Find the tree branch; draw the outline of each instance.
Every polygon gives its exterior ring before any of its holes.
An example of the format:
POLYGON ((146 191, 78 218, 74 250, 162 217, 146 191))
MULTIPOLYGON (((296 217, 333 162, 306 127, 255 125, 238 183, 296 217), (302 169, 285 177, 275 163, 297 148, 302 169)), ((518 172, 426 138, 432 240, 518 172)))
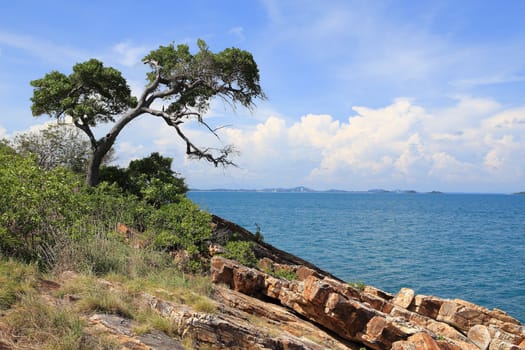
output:
POLYGON ((88 137, 90 141, 93 150, 96 149, 97 143, 97 141, 93 132, 83 117, 78 118, 83 122, 81 124, 78 119, 74 119, 73 121, 74 125, 83 131, 88 137))
MULTIPOLYGON (((236 152, 232 146, 228 146, 222 149, 218 149, 221 155, 216 156, 211 153, 212 148, 207 148, 203 150, 193 144, 190 140, 184 133, 179 126, 180 123, 172 122, 171 119, 162 117, 168 125, 174 127, 178 135, 186 144, 186 154, 191 157, 194 157, 198 159, 205 159, 211 163, 213 163, 216 168, 220 165, 226 166, 229 165, 236 166, 236 164, 228 159, 229 154, 236 152)), ((215 135, 217 134, 212 131, 215 135)))

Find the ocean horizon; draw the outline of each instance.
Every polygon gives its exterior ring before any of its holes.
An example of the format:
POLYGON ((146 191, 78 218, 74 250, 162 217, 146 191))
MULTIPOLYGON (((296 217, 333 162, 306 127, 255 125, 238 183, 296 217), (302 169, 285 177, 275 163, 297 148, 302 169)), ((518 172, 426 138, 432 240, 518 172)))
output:
POLYGON ((253 232, 259 227, 266 242, 309 261, 342 279, 351 282, 362 282, 394 294, 404 287, 413 288, 417 294, 432 295, 444 298, 459 298, 490 308, 501 309, 523 322, 525 318, 525 276, 522 272, 525 262, 525 196, 505 194, 423 193, 407 191, 326 192, 219 191, 189 191, 188 196, 205 210, 236 223, 253 232))

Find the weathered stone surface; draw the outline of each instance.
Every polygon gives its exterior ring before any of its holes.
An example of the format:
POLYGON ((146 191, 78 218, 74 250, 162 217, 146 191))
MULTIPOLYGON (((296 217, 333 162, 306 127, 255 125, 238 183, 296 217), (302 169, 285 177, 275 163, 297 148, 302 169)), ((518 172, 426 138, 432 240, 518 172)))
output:
POLYGON ((133 332, 134 322, 130 320, 116 315, 104 314, 96 314, 88 318, 93 328, 92 333, 110 333, 112 340, 117 342, 121 345, 123 349, 144 350, 183 350, 185 349, 180 342, 159 331, 154 331, 141 335, 137 335, 133 332))
POLYGON ((346 349, 357 349, 361 348, 355 343, 345 342, 321 329, 314 324, 300 318, 286 308, 259 300, 241 293, 218 286, 212 298, 220 303, 221 313, 226 313, 240 318, 247 317, 247 314, 259 318, 259 325, 262 319, 269 324, 269 328, 277 328, 281 332, 285 332, 300 338, 308 337, 322 348, 327 349, 341 350, 346 349))
POLYGON ((436 335, 447 338, 451 342, 459 346, 464 346, 465 343, 470 343, 470 341, 467 337, 457 330, 451 326, 443 322, 440 322, 435 320, 408 310, 398 307, 394 307, 390 314, 395 317, 406 320, 419 326, 427 330, 436 335))
MULTIPOLYGON (((211 314, 196 312, 186 307, 162 300, 150 295, 145 294, 148 305, 158 311, 162 316, 170 319, 176 324, 182 337, 191 337, 196 346, 205 344, 207 348, 214 349, 306 349, 316 350, 327 349, 323 346, 303 335, 299 337, 289 332, 284 331, 284 327, 276 325, 270 327, 264 322, 250 323, 246 314, 242 315, 238 312, 221 306, 221 313, 211 314)), ((354 347, 346 346, 327 335, 320 341, 330 343, 328 339, 332 341, 335 349, 357 349, 354 347)), ((285 315, 281 320, 291 318, 291 315, 285 315)), ((236 303, 242 304, 237 300, 236 303)))
POLYGON ((407 309, 411 304, 413 300, 415 295, 414 290, 407 288, 402 288, 396 295, 392 300, 392 304, 407 309))
POLYGON ((254 269, 249 269, 229 260, 215 256, 212 260, 212 281, 220 281, 236 290, 253 296, 262 295, 273 298, 312 321, 318 323, 342 337, 351 341, 361 342, 374 349, 381 349, 390 347, 393 342, 403 339, 421 330, 416 326, 400 322, 352 297, 353 295, 358 296, 353 289, 330 278, 320 279, 311 274, 303 281, 297 281, 282 283, 277 279, 254 269), (241 284, 237 282, 237 276, 247 276, 249 283, 241 284))
POLYGON ((433 338, 429 334, 422 332, 415 334, 410 337, 405 341, 398 341, 392 345, 392 350, 439 350, 441 349, 433 338))
MULTIPOLYGON (((281 280, 256 269, 250 269, 221 257, 213 257, 212 262, 212 280, 219 281, 240 292, 263 299, 270 298, 281 305, 287 307, 311 321, 350 341, 360 343, 371 349, 388 349, 395 346, 400 349, 463 349, 472 350, 485 349, 489 347, 486 336, 489 331, 488 343, 500 346, 518 346, 525 338, 522 325, 506 314, 498 310, 490 310, 465 301, 441 299, 433 296, 413 295, 413 291, 404 288, 395 297, 368 286, 362 289, 357 289, 330 277, 323 277, 317 272, 294 281, 281 280), (240 283, 240 278, 246 278, 248 283, 240 283)), ((297 272, 300 268, 293 267, 297 272)))
POLYGON ((487 327, 482 325, 475 325, 469 329, 467 336, 472 342, 482 350, 486 350, 489 346, 491 341, 491 336, 487 327))
POLYGON ((444 300, 432 296, 420 295, 416 295, 412 304, 408 309, 424 316, 434 319, 436 319, 437 315, 438 315, 444 300))

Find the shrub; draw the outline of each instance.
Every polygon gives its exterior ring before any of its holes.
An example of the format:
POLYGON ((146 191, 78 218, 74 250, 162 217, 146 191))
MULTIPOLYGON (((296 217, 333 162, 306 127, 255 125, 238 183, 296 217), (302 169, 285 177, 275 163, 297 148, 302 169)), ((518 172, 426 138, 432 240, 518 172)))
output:
POLYGON ((253 250, 254 246, 254 242, 242 241, 229 241, 226 245, 226 254, 224 255, 226 258, 235 260, 246 266, 251 267, 255 267, 258 262, 253 250))
POLYGON ((167 204, 152 212, 146 220, 146 226, 155 247, 163 249, 177 250, 182 249, 187 251, 191 256, 206 252, 207 248, 207 242, 211 239, 212 230, 210 225, 211 221, 211 216, 207 213, 203 211, 189 199, 182 197, 179 203, 173 204, 167 204))
POLYGON ((72 196, 73 189, 78 187, 79 179, 69 172, 59 168, 44 172, 37 166, 32 158, 25 158, 12 153, 6 148, 1 148, 0 156, 0 186, 0 250, 4 255, 17 257, 27 261, 34 261, 45 262, 51 253, 49 248, 53 245, 59 235, 63 234, 66 223, 76 221, 78 217, 76 196, 72 196))

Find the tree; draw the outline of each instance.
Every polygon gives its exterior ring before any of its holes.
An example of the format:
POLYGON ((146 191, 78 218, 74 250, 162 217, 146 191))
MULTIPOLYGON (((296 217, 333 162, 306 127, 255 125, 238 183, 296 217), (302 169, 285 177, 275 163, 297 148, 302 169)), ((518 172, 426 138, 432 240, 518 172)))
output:
POLYGON ((70 126, 50 125, 44 129, 25 133, 15 136, 13 143, 14 149, 20 154, 25 156, 32 154, 36 156, 36 161, 39 167, 45 170, 49 170, 59 166, 63 166, 75 172, 80 172, 85 169, 89 154, 90 148, 89 143, 77 128, 70 126))
MULTIPOLYGON (((86 171, 90 153, 90 145, 89 141, 83 133, 72 124, 50 124, 44 129, 23 133, 15 136, 11 143, 13 147, 19 154, 27 156, 31 154, 36 157, 36 161, 39 167, 45 170, 49 170, 58 167, 65 167, 77 173, 81 173, 86 171)), ((107 164, 113 160, 114 149, 112 148, 106 155, 103 160, 103 164, 107 164)))
POLYGON ((195 120, 217 136, 215 132, 204 120, 204 115, 208 111, 211 100, 217 97, 222 98, 233 106, 239 104, 249 108, 253 107, 255 98, 265 98, 259 83, 259 73, 257 65, 249 52, 234 48, 229 48, 217 53, 211 52, 204 41, 198 40, 198 51, 195 55, 191 53, 188 45, 175 45, 162 46, 150 52, 142 61, 152 69, 147 74, 148 83, 139 98, 133 97, 126 81, 118 70, 104 66, 102 62, 93 59, 75 65, 72 73, 68 76, 57 71, 50 72, 41 79, 30 81, 34 88, 31 108, 34 116, 47 115, 58 120, 70 115, 75 126, 84 132, 90 141, 91 151, 85 183, 94 187, 100 182, 100 168, 103 157, 112 147, 123 128, 139 116, 146 114, 160 118, 169 126, 174 128, 177 135, 186 143, 186 154, 191 157, 207 160, 216 166, 233 164, 229 157, 233 149, 230 145, 221 149, 203 148, 196 145, 182 130, 181 124, 191 119, 195 120), (100 124, 113 122, 112 129, 105 135, 96 139, 93 128, 100 124))
POLYGON ((171 170, 172 158, 162 156, 156 152, 147 157, 131 161, 127 169, 123 169, 115 166, 101 167, 101 180, 117 184, 125 193, 132 194, 141 199, 158 208, 164 204, 174 203, 180 201, 180 196, 186 193, 188 189, 183 178, 178 174, 171 170))

